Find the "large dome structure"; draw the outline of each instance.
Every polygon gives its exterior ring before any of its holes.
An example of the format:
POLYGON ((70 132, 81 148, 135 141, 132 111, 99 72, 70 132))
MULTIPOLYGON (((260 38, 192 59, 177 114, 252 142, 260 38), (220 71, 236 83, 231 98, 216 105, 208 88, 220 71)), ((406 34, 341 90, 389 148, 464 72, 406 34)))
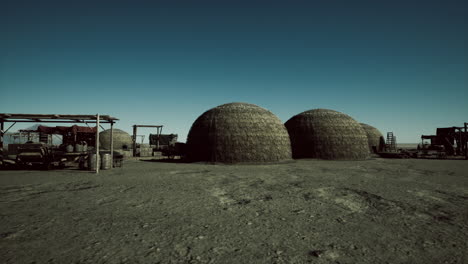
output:
POLYGON ((228 103, 211 109, 199 116, 193 124, 189 132, 187 139, 187 160, 193 162, 201 161, 218 163, 250 163, 277 162, 291 159, 291 149, 290 140, 286 129, 281 121, 274 114, 267 110, 253 104, 243 103, 228 103))
MULTIPOLYGON (((133 141, 131 136, 126 132, 122 130, 118 129, 113 129, 113 146, 115 150, 124 149, 122 150, 131 149, 132 147, 133 141)), ((105 149, 110 150, 110 128, 99 133, 99 141, 101 145, 102 148, 105 149)))
POLYGON ((367 124, 363 123, 361 123, 361 125, 366 133, 368 141, 369 151, 370 149, 371 153, 381 152, 385 145, 385 140, 381 132, 376 128, 367 124))
POLYGON ((314 158, 334 160, 358 160, 367 159, 369 156, 368 140, 364 130, 358 122, 348 115, 333 110, 325 109, 314 109, 297 114, 287 121, 285 125, 290 135, 293 154, 293 158, 314 158))

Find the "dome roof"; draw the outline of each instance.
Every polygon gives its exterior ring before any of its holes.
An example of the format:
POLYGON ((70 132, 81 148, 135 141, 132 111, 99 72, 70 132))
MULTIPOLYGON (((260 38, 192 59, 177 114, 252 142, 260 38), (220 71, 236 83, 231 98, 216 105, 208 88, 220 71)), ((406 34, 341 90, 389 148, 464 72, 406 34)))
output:
MULTIPOLYGON (((133 141, 131 135, 126 132, 122 130, 118 129, 113 129, 113 139, 114 149, 131 149, 133 145, 133 141)), ((102 148, 105 149, 109 150, 110 148, 110 128, 99 133, 99 141, 101 145, 102 148)))
POLYGON ((315 109, 306 111, 294 116, 285 123, 285 125, 290 135, 293 154, 293 158, 311 158, 347 160, 354 160, 365 159, 369 157, 369 151, 366 133, 359 123, 351 117, 347 115, 333 110, 325 109, 315 109))
POLYGON ((371 152, 380 151, 382 150, 385 144, 385 141, 383 136, 380 131, 376 128, 367 124, 361 123, 361 125, 366 133, 368 141, 368 145, 371 152))
POLYGON ((193 124, 188 135, 187 142, 187 159, 192 162, 201 161, 227 163, 241 163, 276 162, 291 159, 291 147, 289 137, 286 129, 282 123, 274 114, 267 110, 256 105, 244 103, 229 103, 211 109, 202 114, 193 124))

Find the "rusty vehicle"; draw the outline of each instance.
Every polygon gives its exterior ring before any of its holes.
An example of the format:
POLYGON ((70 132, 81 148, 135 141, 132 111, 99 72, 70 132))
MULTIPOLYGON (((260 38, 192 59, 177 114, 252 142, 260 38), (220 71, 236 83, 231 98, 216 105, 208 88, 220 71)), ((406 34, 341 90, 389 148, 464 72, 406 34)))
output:
POLYGON ((19 166, 39 166, 44 169, 50 169, 53 165, 52 163, 55 161, 53 152, 47 144, 43 143, 34 143, 30 141, 18 147, 18 152, 16 156, 16 164, 19 166))
POLYGON ((177 156, 181 158, 185 157, 185 143, 177 142, 178 134, 150 134, 150 144, 156 146, 152 151, 157 151, 161 152, 162 156, 164 156, 170 159, 175 159, 177 156))

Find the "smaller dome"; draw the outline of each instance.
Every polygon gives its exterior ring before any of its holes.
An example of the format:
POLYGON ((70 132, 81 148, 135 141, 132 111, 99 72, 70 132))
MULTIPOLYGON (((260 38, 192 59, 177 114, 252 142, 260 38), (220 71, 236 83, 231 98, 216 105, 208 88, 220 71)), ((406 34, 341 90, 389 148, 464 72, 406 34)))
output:
POLYGON ((385 140, 383 136, 380 131, 376 128, 367 124, 363 123, 360 123, 366 133, 368 141, 369 148, 371 152, 371 153, 375 153, 383 150, 383 149, 385 145, 385 140))
MULTIPOLYGON (((113 129, 113 139, 114 149, 124 149, 122 150, 130 149, 132 148, 133 142, 132 137, 126 132, 122 130, 118 129, 113 129)), ((101 145, 102 148, 105 149, 109 150, 110 148, 110 128, 99 133, 99 141, 101 145)))
POLYGON ((303 112, 294 116, 285 123, 285 125, 290 135, 293 154, 293 158, 314 158, 336 160, 356 160, 367 159, 369 156, 369 151, 366 133, 358 122, 348 115, 333 110, 325 109, 315 109, 303 112))

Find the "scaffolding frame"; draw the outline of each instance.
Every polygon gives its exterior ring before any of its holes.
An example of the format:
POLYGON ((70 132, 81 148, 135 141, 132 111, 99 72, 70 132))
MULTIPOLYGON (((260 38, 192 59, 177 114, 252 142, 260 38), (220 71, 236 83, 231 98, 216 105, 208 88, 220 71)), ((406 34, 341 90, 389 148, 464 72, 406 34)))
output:
POLYGON ((132 138, 133 142, 133 157, 136 157, 137 155, 137 141, 136 143, 137 135, 137 130, 139 127, 144 128, 156 128, 157 134, 160 135, 163 127, 163 125, 139 125, 135 124, 134 126, 133 124, 133 134, 132 138))
MULTIPOLYGON (((99 174, 99 161, 100 157, 99 152, 99 130, 100 124, 110 124, 110 149, 111 161, 113 161, 113 124, 120 119, 106 115, 102 115, 98 114, 94 115, 80 115, 58 114, 22 114, 0 113, 0 150, 3 154, 4 138, 4 135, 17 123, 82 123, 89 124, 96 123, 96 147, 95 145, 96 153, 96 174, 99 174), (12 123, 5 131, 5 123, 12 123)), ((3 155, 1 155, 0 158, 3 162, 3 155)))

